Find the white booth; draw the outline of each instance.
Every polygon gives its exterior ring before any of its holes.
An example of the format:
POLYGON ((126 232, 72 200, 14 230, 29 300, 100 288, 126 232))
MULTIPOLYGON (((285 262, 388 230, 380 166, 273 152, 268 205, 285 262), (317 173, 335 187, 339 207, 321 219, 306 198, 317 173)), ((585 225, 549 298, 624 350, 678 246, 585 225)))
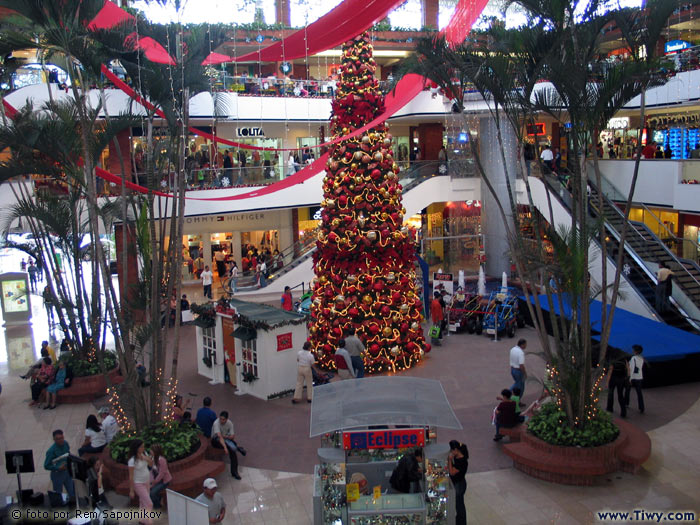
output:
POLYGON ((248 394, 266 400, 289 393, 295 388, 297 366, 296 357, 307 337, 306 316, 263 304, 230 299, 227 308, 217 307, 214 326, 203 327, 197 322, 198 373, 210 379, 212 384, 228 382, 236 386, 238 395, 248 394))

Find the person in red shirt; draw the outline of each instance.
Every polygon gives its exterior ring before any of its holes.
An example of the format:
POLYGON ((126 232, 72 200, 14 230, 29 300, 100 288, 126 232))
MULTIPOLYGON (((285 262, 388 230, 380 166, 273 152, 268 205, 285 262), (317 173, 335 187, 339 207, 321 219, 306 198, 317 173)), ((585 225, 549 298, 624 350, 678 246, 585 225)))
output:
MULTIPOLYGON (((441 296, 439 292, 434 292, 434 297, 431 303, 430 308, 430 313, 433 326, 437 326, 440 327, 442 322, 444 318, 443 309, 441 301, 441 296)), ((442 331, 440 331, 440 339, 442 336, 442 331)))
POLYGON ((653 159, 655 158, 656 148, 656 143, 653 141, 651 141, 643 148, 641 153, 645 160, 646 159, 653 159))
POLYGON ((520 418, 516 413, 516 402, 511 400, 512 392, 507 389, 503 389, 499 398, 497 399, 502 400, 496 408, 496 418, 495 422, 496 430, 496 434, 493 439, 495 441, 499 441, 504 437, 500 432, 500 428, 512 428, 525 419, 520 416, 520 418))
POLYGON ((291 292, 291 288, 285 285, 284 292, 281 297, 281 301, 282 309, 288 311, 292 311, 293 307, 293 297, 291 292))

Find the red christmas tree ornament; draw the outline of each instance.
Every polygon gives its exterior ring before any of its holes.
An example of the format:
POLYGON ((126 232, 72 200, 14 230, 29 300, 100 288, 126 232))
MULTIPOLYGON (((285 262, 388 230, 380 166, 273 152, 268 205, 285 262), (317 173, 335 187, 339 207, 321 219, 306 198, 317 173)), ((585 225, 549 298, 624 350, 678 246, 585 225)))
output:
MULTIPOLYGON (((421 302, 415 299, 414 245, 408 229, 403 226, 404 209, 397 175, 398 168, 393 158, 391 136, 382 124, 357 137, 331 146, 323 188, 322 219, 314 260, 314 269, 318 279, 314 287, 311 309, 310 340, 319 363, 326 368, 335 368, 332 354, 339 340, 347 335, 351 325, 369 350, 364 363, 368 372, 403 369, 416 364, 429 349, 420 330, 413 329, 414 322, 420 318, 421 302)), ((384 112, 384 99, 375 76, 376 67, 368 34, 364 33, 344 44, 338 89, 332 105, 331 132, 334 138, 349 134, 384 112)))

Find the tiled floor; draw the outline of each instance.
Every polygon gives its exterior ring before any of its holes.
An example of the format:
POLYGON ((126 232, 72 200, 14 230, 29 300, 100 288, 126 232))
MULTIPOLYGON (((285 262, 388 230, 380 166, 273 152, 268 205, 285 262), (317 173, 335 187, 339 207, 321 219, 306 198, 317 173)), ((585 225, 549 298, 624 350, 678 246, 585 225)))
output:
MULTIPOLYGON (((594 511, 643 509, 647 511, 692 510, 700 514, 700 383, 646 390, 647 412, 643 417, 632 408, 629 420, 650 432, 653 445, 652 456, 638 475, 615 474, 599 480, 597 486, 585 488, 561 486, 535 480, 515 471, 491 438, 493 430, 488 421, 498 390, 511 384, 507 366, 507 352, 514 340, 492 341, 485 337, 462 335, 450 337, 442 347, 436 348, 420 366, 408 374, 440 379, 465 430, 438 433, 444 442, 454 437, 466 442, 470 449, 470 469, 466 499, 470 523, 496 524, 543 523, 594 523, 594 511)), ((204 395, 213 395, 216 410, 228 409, 232 414, 239 440, 248 450, 248 456, 241 459, 241 482, 224 473, 217 478, 228 507, 225 523, 311 524, 312 471, 318 440, 308 438, 309 405, 292 406, 288 398, 267 402, 244 396, 233 396, 233 388, 221 385, 212 386, 196 374, 194 347, 184 343, 181 349, 180 392, 196 394, 192 398, 196 409, 204 395)), ((35 350, 43 337, 40 307, 34 330, 6 330, 0 344, 0 380, 4 389, 0 398, 0 442, 2 449, 33 448, 38 472, 23 476, 23 485, 43 492, 49 488, 49 475, 42 468, 45 451, 51 443, 51 429, 63 428, 74 452, 82 439, 85 419, 100 403, 64 406, 50 412, 28 408, 29 388, 18 376, 25 367, 22 343, 35 350)), ((0 495, 12 493, 16 487, 16 478, 4 474, 4 465, 0 464, 0 495)), ((540 376, 543 366, 539 358, 528 354, 527 365, 532 374, 540 376)), ((538 350, 533 330, 518 332, 530 341, 530 351, 538 350)), ((538 393, 535 384, 527 384, 526 403, 538 393)), ((114 506, 125 506, 125 498, 110 494, 114 506)), ((184 333, 182 341, 192 341, 194 334, 184 333)), ((167 524, 167 516, 157 522, 167 524)))

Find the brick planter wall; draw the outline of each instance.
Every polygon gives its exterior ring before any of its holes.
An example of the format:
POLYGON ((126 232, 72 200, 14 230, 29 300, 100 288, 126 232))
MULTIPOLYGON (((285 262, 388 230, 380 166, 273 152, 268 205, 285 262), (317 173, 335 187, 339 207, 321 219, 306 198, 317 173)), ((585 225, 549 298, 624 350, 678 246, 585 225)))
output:
MULTIPOLYGON (((58 403, 71 404, 87 402, 94 400, 105 395, 107 386, 105 378, 103 374, 91 375, 93 376, 74 377, 71 386, 63 389, 58 392, 58 403)), ((120 374, 119 367, 116 367, 108 373, 110 380, 112 384, 117 384, 122 382, 123 378, 120 374)))

